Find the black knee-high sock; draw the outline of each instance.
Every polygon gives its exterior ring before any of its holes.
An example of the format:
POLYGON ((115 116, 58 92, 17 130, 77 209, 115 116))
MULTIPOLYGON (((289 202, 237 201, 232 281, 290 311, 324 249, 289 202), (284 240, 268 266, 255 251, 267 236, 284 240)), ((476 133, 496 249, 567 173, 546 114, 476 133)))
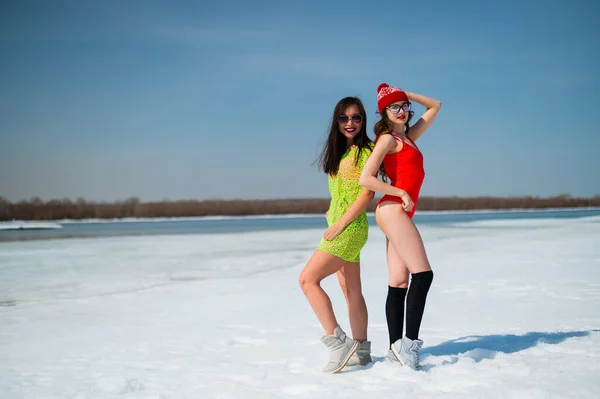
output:
POLYGON ((426 298, 433 279, 433 271, 428 271, 426 272, 416 273, 411 275, 411 281, 406 300, 406 337, 412 340, 418 339, 418 336, 426 302, 426 298))
POLYGON ((402 337, 403 333, 404 317, 404 309, 405 299, 407 292, 407 288, 400 288, 388 286, 388 293, 386 303, 386 316, 388 327, 390 345, 392 344, 402 337))

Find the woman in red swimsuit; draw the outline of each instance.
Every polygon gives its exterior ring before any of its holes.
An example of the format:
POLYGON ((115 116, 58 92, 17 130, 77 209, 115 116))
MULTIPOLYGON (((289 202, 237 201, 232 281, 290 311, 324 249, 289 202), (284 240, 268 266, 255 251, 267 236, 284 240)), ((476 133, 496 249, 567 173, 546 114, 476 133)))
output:
POLYGON ((375 215, 377 224, 386 236, 386 248, 389 274, 388 291, 386 302, 386 314, 390 344, 388 357, 391 361, 417 369, 419 360, 419 351, 423 343, 418 336, 427 296, 433 275, 420 234, 412 220, 418 201, 420 190, 424 179, 423 156, 415 142, 429 127, 436 117, 441 107, 441 102, 425 96, 403 91, 397 87, 391 87, 383 82, 378 88, 378 108, 381 118, 374 126, 376 145, 361 174, 360 183, 365 188, 384 194, 377 206, 375 215), (419 120, 412 126, 408 125, 412 117, 411 100, 427 108, 419 120), (405 302, 406 304, 406 332, 403 337, 405 302), (378 172, 386 181, 389 177, 390 184, 377 179, 378 172))

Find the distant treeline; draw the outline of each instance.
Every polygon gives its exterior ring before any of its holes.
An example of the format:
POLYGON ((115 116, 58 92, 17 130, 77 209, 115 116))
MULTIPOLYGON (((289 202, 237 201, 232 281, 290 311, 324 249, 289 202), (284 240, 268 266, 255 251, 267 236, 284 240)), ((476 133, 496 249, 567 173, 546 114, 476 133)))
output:
MULTIPOLYGON (((136 198, 111 203, 87 201, 83 199, 72 200, 68 199, 43 201, 39 197, 13 203, 0 196, 0 221, 19 220, 101 219, 126 218, 189 217, 206 216, 234 216, 276 214, 309 214, 324 213, 329 207, 329 199, 283 199, 261 200, 192 200, 149 202, 143 202, 136 198)), ((600 195, 588 198, 576 198, 565 194, 551 197, 420 197, 418 210, 422 211, 461 210, 485 210, 581 207, 600 207, 600 195)), ((377 202, 377 198, 370 204, 368 211, 374 211, 377 202)))

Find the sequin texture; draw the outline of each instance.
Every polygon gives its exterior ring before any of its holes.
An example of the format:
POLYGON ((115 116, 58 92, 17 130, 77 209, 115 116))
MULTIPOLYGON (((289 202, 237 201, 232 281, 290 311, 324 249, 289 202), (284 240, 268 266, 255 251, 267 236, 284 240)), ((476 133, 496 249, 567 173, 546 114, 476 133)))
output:
MULTIPOLYGON (((371 152, 369 149, 363 149, 356 165, 355 162, 359 147, 353 146, 343 156, 336 176, 328 175, 328 185, 331 198, 327 222, 329 227, 337 222, 351 206, 363 189, 359 184, 361 172, 371 152)), ((365 209, 360 215, 351 222, 335 239, 328 241, 322 238, 319 245, 318 249, 343 259, 349 262, 359 262, 361 251, 368 239, 368 223, 365 209)))

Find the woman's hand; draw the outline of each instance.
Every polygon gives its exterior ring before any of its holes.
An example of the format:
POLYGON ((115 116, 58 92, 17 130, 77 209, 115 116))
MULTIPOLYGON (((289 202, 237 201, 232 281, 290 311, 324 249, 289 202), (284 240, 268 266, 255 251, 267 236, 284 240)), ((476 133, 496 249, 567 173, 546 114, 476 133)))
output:
POLYGON ((415 102, 425 107, 427 109, 424 113, 410 129, 407 135, 411 140, 416 141, 430 126, 435 119, 441 107, 441 101, 422 95, 412 92, 405 92, 408 98, 411 102, 415 102))
POLYGON ((410 212, 413 208, 414 207, 414 203, 408 193, 404 191, 403 192, 400 196, 403 202, 403 207, 406 212, 410 212))
POLYGON ((323 238, 326 240, 330 241, 334 239, 344 230, 345 226, 344 226, 338 222, 332 225, 328 228, 326 230, 324 233, 323 238))
POLYGON ((329 211, 328 209, 325 214, 325 218, 328 219, 329 211))

